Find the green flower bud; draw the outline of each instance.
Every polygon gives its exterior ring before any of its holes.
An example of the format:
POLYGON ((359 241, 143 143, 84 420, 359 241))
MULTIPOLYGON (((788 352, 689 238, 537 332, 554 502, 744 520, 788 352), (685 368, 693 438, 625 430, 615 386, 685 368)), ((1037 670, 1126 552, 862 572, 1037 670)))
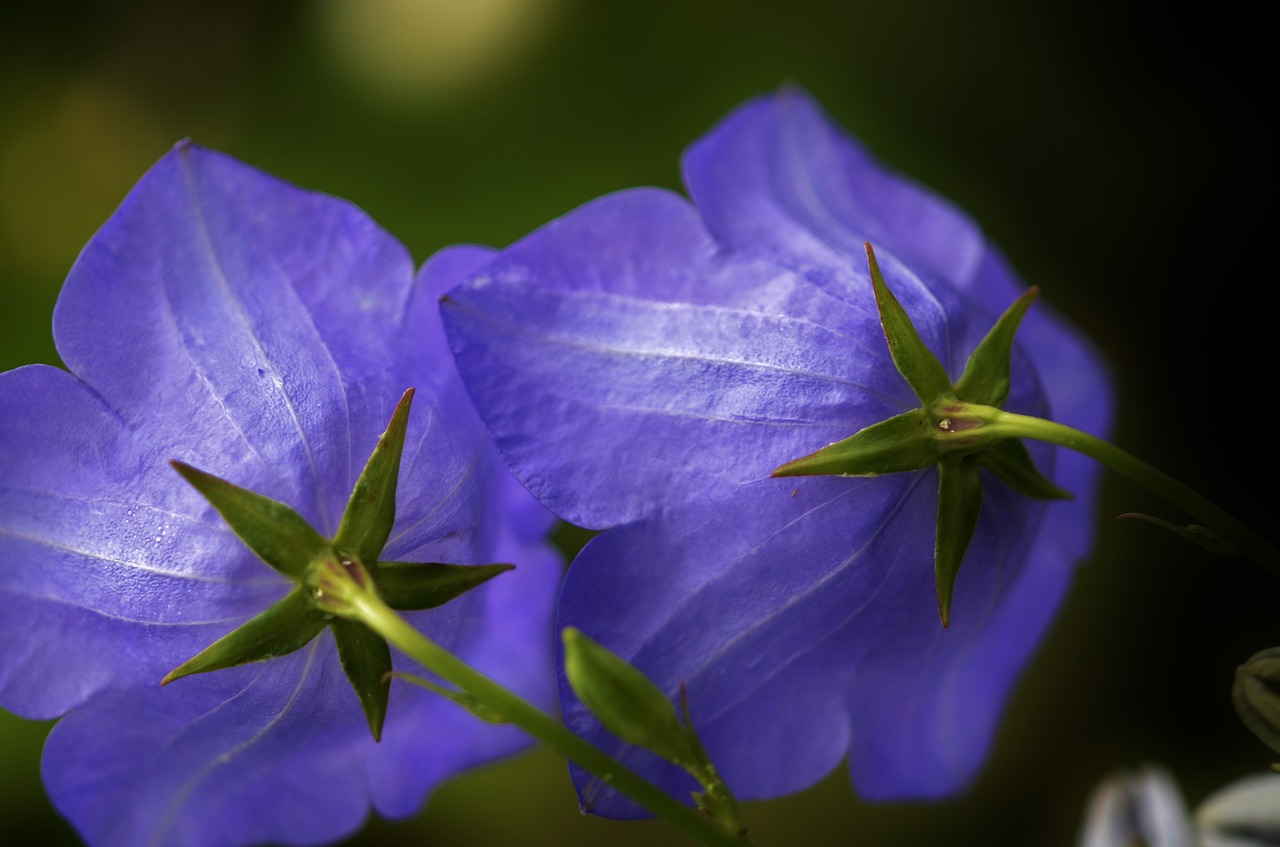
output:
POLYGON ((1280 647, 1272 647, 1259 652, 1237 668, 1232 694, 1234 705, 1242 721, 1255 735, 1275 751, 1280 753, 1280 647))
POLYGON ((685 768, 699 761, 699 747, 686 727, 680 722, 673 704, 643 673, 575 628, 566 628, 562 634, 565 651, 565 674, 575 693, 609 731, 625 742, 643 747, 685 768))

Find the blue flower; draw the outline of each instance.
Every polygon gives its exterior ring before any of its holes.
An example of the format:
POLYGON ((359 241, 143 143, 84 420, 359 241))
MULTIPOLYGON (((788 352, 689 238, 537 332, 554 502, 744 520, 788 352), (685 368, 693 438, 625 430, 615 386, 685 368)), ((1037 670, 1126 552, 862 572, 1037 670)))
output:
MULTIPOLYGON (((939 626, 932 567, 938 484, 936 468, 873 478, 770 478, 773 469, 920 404, 888 355, 867 268, 864 241, 874 245, 886 280, 951 378, 1023 287, 999 251, 952 205, 880 165, 800 91, 786 90, 743 105, 686 152, 683 171, 692 200, 657 189, 628 190, 589 203, 502 251, 470 275, 443 279, 445 324, 464 382, 511 469, 537 498, 565 520, 604 532, 587 544, 570 569, 559 603, 559 625, 576 627, 637 666, 674 699, 685 684, 693 724, 730 787, 743 800, 781 795, 812 785, 847 757, 858 793, 872 800, 941 798, 971 782, 985 760, 1008 696, 1066 595, 1074 567, 1091 549, 1098 470, 1087 458, 1028 443, 1035 465, 1076 499, 1052 502, 1026 498, 984 471, 982 514, 956 587, 949 629, 939 626)), ((1042 302, 1025 318, 1014 353, 1008 408, 1103 435, 1109 426, 1112 387, 1092 347, 1042 302)), ((568 724, 681 797, 694 787, 680 771, 607 735, 562 682, 562 703, 568 724)), ((607 787, 577 774, 583 805, 603 815, 632 816, 643 812, 607 787)))
POLYGON ((41 769, 53 802, 92 845, 315 844, 353 832, 373 809, 392 818, 412 814, 441 780, 526 746, 519 730, 484 724, 446 699, 414 686, 396 686, 380 744, 375 743, 328 630, 288 656, 158 685, 169 671, 287 594, 294 584, 256 559, 207 502, 168 465, 177 459, 287 504, 330 538, 361 470, 405 389, 417 389, 402 465, 397 518, 383 558, 405 561, 517 563, 518 569, 438 609, 408 615, 413 623, 481 669, 539 703, 555 697, 548 626, 560 569, 545 539, 551 518, 503 470, 452 368, 431 289, 415 275, 408 252, 353 205, 297 189, 216 153, 183 142, 154 166, 86 247, 70 273, 54 314, 54 336, 69 371, 36 365, 0 374, 0 705, 28 718, 62 718, 49 737, 41 769))

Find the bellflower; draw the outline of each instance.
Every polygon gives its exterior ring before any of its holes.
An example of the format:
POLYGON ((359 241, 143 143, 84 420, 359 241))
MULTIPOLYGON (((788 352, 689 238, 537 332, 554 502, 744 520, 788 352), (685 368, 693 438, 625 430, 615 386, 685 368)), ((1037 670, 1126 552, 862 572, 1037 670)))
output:
POLYGON ((52 801, 94 845, 312 844, 333 840, 358 828, 372 808, 390 817, 411 815, 435 785, 464 769, 515 752, 527 743, 520 731, 485 724, 447 699, 415 686, 395 686, 380 743, 375 743, 327 628, 295 653, 159 685, 168 672, 287 595, 294 584, 256 558, 205 499, 169 466, 174 459, 289 505, 325 538, 332 537, 361 470, 406 388, 417 389, 401 464, 396 516, 383 558, 419 562, 512 562, 518 568, 438 609, 408 614, 413 623, 477 667, 539 703, 553 698, 549 620, 560 569, 544 538, 550 519, 500 465, 452 367, 432 292, 416 276, 407 251, 359 210, 343 201, 297 189, 219 154, 183 142, 156 164, 85 248, 66 281, 54 314, 54 336, 69 371, 35 365, 0 374, 0 706, 32 719, 62 718, 48 738, 41 769, 52 801))
MULTIPOLYGON (((858 793, 872 800, 942 798, 963 789, 979 772, 1010 693, 1065 596, 1074 567, 1090 550, 1098 470, 1092 461, 1042 443, 1027 443, 1033 464, 1074 500, 1031 500, 983 470, 980 516, 950 603, 950 627, 939 626, 934 580, 937 468, 874 477, 771 478, 778 467, 920 405, 890 356, 872 290, 864 242, 873 244, 888 284, 950 379, 1024 287, 998 249, 954 206, 882 166, 802 92, 791 89, 744 104, 687 151, 682 170, 692 202, 668 191, 638 188, 599 198, 499 252, 470 274, 441 280, 446 332, 469 392, 514 474, 551 510, 570 522, 601 531, 577 556, 562 591, 558 618, 637 666, 674 701, 684 687, 693 726, 731 789, 742 800, 782 795, 812 785, 847 757, 858 793)), ((1006 408, 1105 435, 1111 413, 1111 387, 1095 350, 1042 302, 1027 313, 1014 348, 1006 408)), ((569 726, 682 797, 695 787, 683 772, 607 734, 562 681, 562 704, 569 726)), ((616 791, 576 773, 583 808, 613 817, 643 813, 616 791)))

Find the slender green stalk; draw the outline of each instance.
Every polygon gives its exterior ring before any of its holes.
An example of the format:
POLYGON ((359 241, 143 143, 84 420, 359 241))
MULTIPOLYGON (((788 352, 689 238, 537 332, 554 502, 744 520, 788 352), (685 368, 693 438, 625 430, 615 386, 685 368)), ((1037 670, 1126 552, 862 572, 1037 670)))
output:
POLYGON ((1163 497, 1213 530, 1220 538, 1233 546, 1238 552, 1280 576, 1280 550, 1232 516, 1188 487, 1110 443, 1089 434, 1049 420, 1012 413, 988 406, 965 404, 963 416, 981 420, 984 437, 1029 437, 1066 447, 1087 455, 1163 497))
POLYGON ((469 694, 482 704, 521 728, 538 740, 636 801, 655 814, 703 844, 727 847, 745 847, 746 838, 728 832, 702 813, 680 803, 569 730, 559 721, 477 671, 423 635, 379 599, 365 591, 350 597, 344 616, 361 622, 420 664, 469 694))

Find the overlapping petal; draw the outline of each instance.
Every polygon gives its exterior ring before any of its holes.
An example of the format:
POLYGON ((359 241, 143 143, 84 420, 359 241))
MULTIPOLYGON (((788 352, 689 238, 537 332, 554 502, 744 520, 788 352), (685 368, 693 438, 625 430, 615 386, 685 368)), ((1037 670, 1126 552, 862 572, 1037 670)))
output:
POLYGON ((802 90, 791 88, 743 105, 687 150, 682 165, 684 180, 707 228, 719 243, 731 249, 756 249, 766 244, 788 254, 813 256, 818 262, 829 256, 862 257, 864 240, 892 254, 915 269, 954 282, 969 278, 989 248, 978 226, 956 207, 904 176, 886 169, 858 142, 833 124, 802 90))
POLYGON ((52 732, 42 767, 52 799, 93 844, 319 843, 354 830, 373 807, 390 816, 410 814, 439 780, 523 745, 516 732, 486 726, 447 701, 410 686, 396 687, 381 747, 373 742, 328 633, 284 659, 157 685, 166 672, 286 594, 291 584, 254 558, 210 506, 167 465, 176 458, 293 506, 322 533, 331 536, 356 478, 405 388, 417 388, 403 459, 396 523, 383 557, 411 561, 514 561, 519 570, 440 609, 411 616, 424 631, 536 700, 548 699, 550 651, 545 627, 560 570, 528 514, 537 508, 501 468, 446 355, 432 292, 418 282, 406 250, 351 204, 291 187, 219 154, 183 142, 149 172, 85 249, 70 274, 55 312, 55 339, 69 370, 29 366, 0 377, 0 705, 29 717, 68 715, 52 732))
MULTIPOLYGON (((779 464, 850 434, 852 430, 913 407, 915 400, 892 366, 883 341, 865 269, 805 265, 776 254, 716 250, 687 201, 669 193, 643 189, 607 196, 566 216, 509 248, 446 297, 442 308, 467 385, 518 478, 557 513, 578 525, 600 528, 643 517, 659 507, 764 477, 779 464)), ((949 293, 935 294, 900 264, 890 270, 910 303, 923 306, 924 336, 947 351, 946 333, 971 331, 945 323, 949 293)))
MULTIPOLYGON (((769 479, 772 468, 919 404, 889 358, 865 264, 864 241, 873 242, 887 281, 952 379, 1022 285, 973 223, 950 204, 884 168, 827 120, 806 94, 788 90, 744 105, 689 150, 683 170, 695 205, 663 191, 637 190, 597 199, 496 255, 449 294, 443 308, 449 339, 471 395, 516 476, 562 518, 605 531, 578 555, 561 594, 559 625, 576 627, 638 666, 674 697, 685 682, 695 725, 732 789, 745 799, 773 796, 812 785, 847 755, 858 792, 872 799, 937 798, 962 789, 979 770, 1014 684, 1065 596, 1072 569, 1089 548, 1098 471, 1086 459, 1030 444, 1037 466, 1077 496, 1070 504, 1028 501, 985 473, 983 515, 958 580, 950 629, 939 628, 932 577, 938 478, 933 470, 868 479, 769 479)), ((1007 408, 1103 433, 1110 419, 1110 393, 1104 369, 1092 348, 1050 311, 1037 304, 1018 338, 1007 408)), ((688 779, 639 750, 621 750, 561 684, 569 723, 683 797, 688 779)), ((583 803, 602 815, 630 816, 640 811, 623 798, 577 773, 583 803)))

